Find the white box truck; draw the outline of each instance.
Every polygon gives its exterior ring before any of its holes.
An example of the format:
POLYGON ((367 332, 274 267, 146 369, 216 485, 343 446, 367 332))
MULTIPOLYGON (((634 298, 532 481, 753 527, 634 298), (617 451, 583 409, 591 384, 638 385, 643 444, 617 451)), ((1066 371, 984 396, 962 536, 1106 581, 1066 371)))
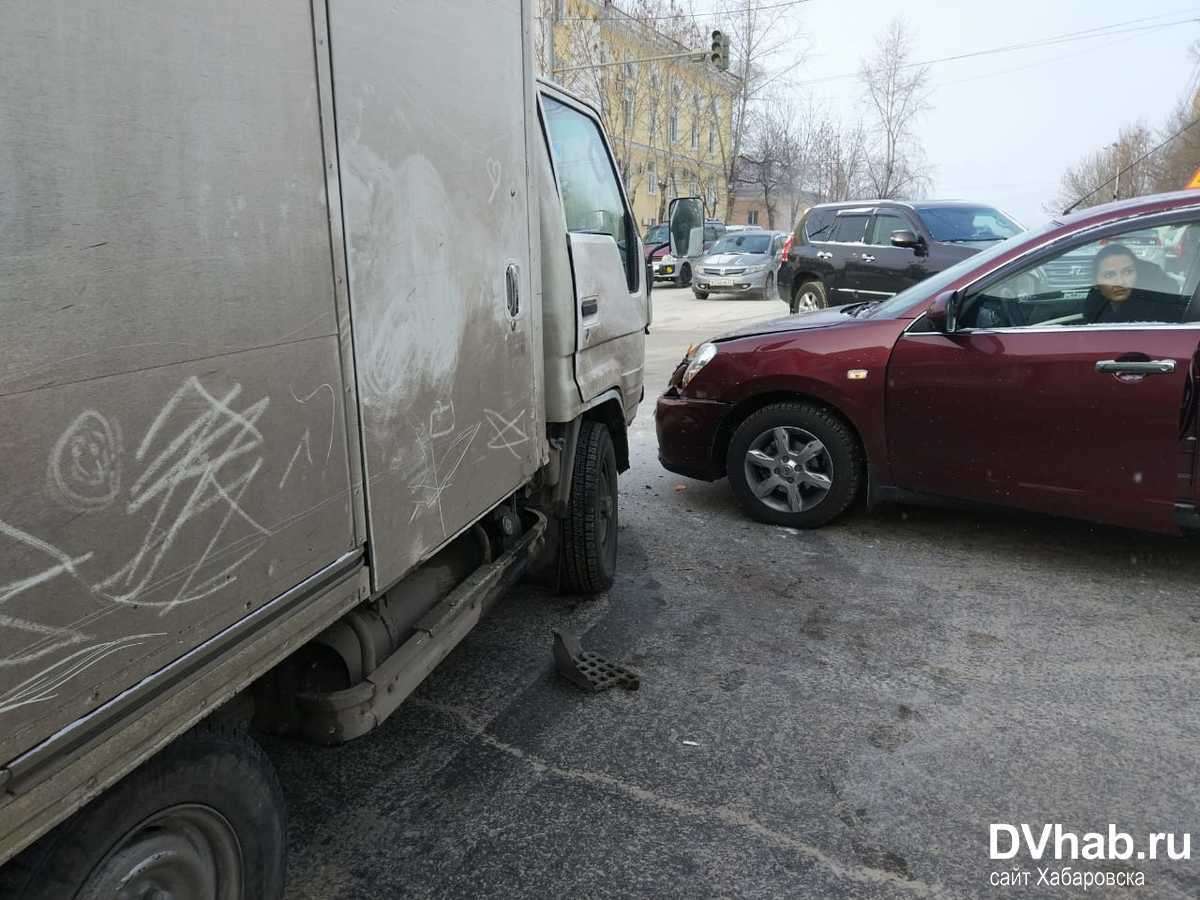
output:
POLYGON ((285 822, 279 787, 247 724, 334 744, 367 732, 393 711, 513 582, 533 568, 575 593, 609 586, 616 561, 617 475, 628 463, 626 429, 639 403, 650 298, 639 235, 595 109, 532 76, 529 0, 156 0, 18 0, 5 6, 0 51, 0 461, 0 895, 23 898, 277 898, 283 893, 285 822))

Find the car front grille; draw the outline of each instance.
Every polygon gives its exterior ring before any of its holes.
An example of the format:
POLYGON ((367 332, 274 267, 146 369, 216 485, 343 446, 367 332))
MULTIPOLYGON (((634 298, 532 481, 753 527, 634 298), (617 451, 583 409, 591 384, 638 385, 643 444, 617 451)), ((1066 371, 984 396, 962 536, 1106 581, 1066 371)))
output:
POLYGON ((735 268, 723 268, 715 267, 713 268, 707 267, 703 269, 703 274, 716 275, 737 275, 745 273, 745 267, 735 268))

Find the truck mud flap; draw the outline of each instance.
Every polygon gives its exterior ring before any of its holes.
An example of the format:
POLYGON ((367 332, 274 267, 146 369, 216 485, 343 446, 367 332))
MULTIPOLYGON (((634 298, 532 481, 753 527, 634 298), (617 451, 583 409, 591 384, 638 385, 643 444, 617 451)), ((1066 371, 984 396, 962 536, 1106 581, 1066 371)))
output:
POLYGON ((476 570, 416 623, 415 633, 355 686, 340 691, 302 694, 297 698, 303 711, 302 730, 305 738, 319 744, 334 745, 362 736, 382 723, 473 628, 489 608, 523 576, 530 562, 544 543, 548 519, 538 511, 527 508, 525 515, 533 517, 533 522, 500 557, 476 570))

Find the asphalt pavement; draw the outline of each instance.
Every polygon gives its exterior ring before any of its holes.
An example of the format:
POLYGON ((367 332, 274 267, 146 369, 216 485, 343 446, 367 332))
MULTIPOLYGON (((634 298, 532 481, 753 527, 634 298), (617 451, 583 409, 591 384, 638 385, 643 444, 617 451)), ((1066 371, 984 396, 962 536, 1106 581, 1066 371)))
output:
POLYGON ((1040 517, 899 507, 855 514, 823 530, 803 532, 761 525, 741 515, 726 483, 704 484, 668 474, 657 463, 652 403, 687 345, 739 323, 783 314, 782 302, 695 300, 689 290, 655 291, 655 320, 647 350, 647 396, 631 433, 631 470, 621 477, 619 575, 612 591, 596 599, 556 596, 526 586, 513 591, 382 728, 334 750, 267 739, 290 803, 290 890, 291 898, 492 897, 740 897, 748 898, 1197 897, 1200 875, 1195 860, 1108 862, 989 860, 989 824, 1058 823, 1081 834, 1115 825, 1142 843, 1149 832, 1200 832, 1196 746, 1200 727, 1200 544, 1040 517), (574 630, 587 648, 638 668, 641 690, 585 695, 554 674, 550 629, 574 630), (1037 885, 1038 867, 1141 876, 1146 887, 1086 891, 1037 885), (1029 871, 1025 887, 994 887, 995 872, 1029 871))

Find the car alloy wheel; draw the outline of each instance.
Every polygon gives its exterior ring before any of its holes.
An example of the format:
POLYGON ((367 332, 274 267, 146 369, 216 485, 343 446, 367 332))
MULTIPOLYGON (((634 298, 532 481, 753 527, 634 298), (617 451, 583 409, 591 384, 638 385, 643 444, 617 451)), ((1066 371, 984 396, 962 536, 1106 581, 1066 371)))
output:
POLYGON ((796 312, 802 313, 807 312, 813 312, 823 308, 823 298, 818 295, 815 291, 806 289, 801 291, 797 297, 796 308, 796 312))
POLYGON ((744 472, 747 484, 762 504, 779 512, 798 513, 814 508, 824 500, 833 486, 834 471, 832 459, 826 447, 815 435, 802 428, 787 426, 777 426, 762 433, 751 442, 744 459, 744 472))

